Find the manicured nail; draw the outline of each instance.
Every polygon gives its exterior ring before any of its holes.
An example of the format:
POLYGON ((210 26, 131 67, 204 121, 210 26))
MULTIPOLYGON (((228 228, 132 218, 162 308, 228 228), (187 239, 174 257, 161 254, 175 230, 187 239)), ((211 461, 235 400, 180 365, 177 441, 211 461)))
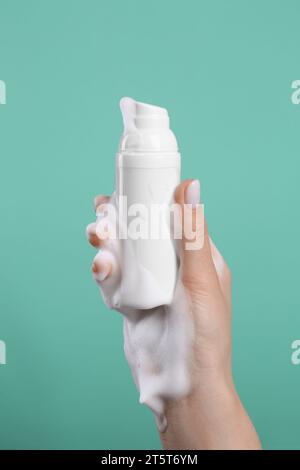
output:
POLYGON ((188 186, 185 191, 185 203, 190 205, 191 203, 192 207, 196 207, 196 205, 200 203, 200 184, 199 180, 193 180, 188 186))
POLYGON ((95 234, 95 223, 90 223, 86 228, 86 235, 88 239, 90 236, 95 234))
POLYGON ((106 265, 102 264, 99 266, 95 261, 92 265, 93 277, 94 275, 95 280, 100 281, 100 282, 106 279, 110 272, 110 266, 105 264, 106 265))

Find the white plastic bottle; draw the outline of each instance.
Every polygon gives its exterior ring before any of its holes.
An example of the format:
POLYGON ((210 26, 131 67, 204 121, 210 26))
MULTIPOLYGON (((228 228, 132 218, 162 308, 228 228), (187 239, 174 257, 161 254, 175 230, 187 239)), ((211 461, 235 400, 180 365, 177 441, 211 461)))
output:
POLYGON ((124 130, 116 160, 116 198, 119 209, 122 214, 121 219, 129 230, 128 237, 121 240, 121 265, 122 275, 119 293, 119 304, 123 306, 141 309, 147 309, 170 304, 172 300, 177 276, 177 259, 172 236, 166 237, 166 232, 170 233, 170 220, 168 208, 173 201, 174 191, 180 180, 180 157, 176 139, 169 126, 169 117, 166 109, 137 101, 126 97, 121 99, 120 103, 124 124, 124 130), (143 227, 146 216, 144 210, 133 211, 129 217, 131 209, 137 209, 131 204, 142 204, 147 211, 148 216, 148 225, 158 221, 151 218, 150 213, 159 206, 162 216, 159 220, 163 223, 162 232, 154 235, 149 231, 146 239, 144 235, 133 240, 130 231, 130 225, 137 216, 141 219, 143 227), (127 205, 124 211, 123 203, 126 199, 127 205))

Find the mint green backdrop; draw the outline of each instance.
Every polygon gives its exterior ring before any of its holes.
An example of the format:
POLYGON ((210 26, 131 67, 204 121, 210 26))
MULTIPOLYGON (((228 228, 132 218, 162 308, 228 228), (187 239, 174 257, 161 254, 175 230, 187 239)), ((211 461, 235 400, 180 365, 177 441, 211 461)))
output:
POLYGON ((300 107, 291 103, 291 82, 300 78, 300 2, 291 0, 172 1, 20 0, 0 0, 0 77, 7 85, 7 104, 0 106, 0 205, 1 213, 0 250, 0 338, 7 344, 7 365, 0 367, 0 448, 109 448, 158 448, 160 444, 150 411, 138 404, 138 397, 123 355, 122 324, 119 315, 105 308, 91 277, 90 266, 95 251, 85 241, 85 225, 94 219, 92 204, 94 194, 111 192, 114 182, 114 156, 121 130, 118 100, 125 95, 167 107, 182 151, 183 177, 200 178, 202 185, 202 196, 212 237, 223 253, 233 272, 233 303, 234 367, 236 384, 266 448, 300 448, 300 369, 291 364, 291 342, 300 336, 299 267, 299 148, 300 107))

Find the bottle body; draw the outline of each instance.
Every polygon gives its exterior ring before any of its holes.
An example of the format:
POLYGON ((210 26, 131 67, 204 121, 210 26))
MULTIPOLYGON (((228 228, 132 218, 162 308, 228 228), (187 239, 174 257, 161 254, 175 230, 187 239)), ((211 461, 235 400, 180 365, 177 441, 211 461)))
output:
POLYGON ((124 230, 121 239, 121 267, 122 275, 119 301, 121 305, 141 309, 147 309, 171 303, 177 278, 177 257, 171 230, 171 219, 170 206, 173 201, 174 191, 180 180, 180 155, 177 151, 173 152, 159 152, 119 152, 116 157, 116 192, 119 215, 119 219, 124 230))

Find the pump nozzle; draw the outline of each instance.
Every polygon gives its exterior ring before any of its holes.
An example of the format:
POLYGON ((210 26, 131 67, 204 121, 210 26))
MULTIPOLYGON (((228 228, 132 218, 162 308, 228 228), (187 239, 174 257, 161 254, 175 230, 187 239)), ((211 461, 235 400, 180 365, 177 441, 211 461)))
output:
POLYGON ((125 133, 134 129, 169 128, 169 119, 167 110, 163 108, 156 106, 136 101, 131 98, 127 97, 123 97, 120 101, 120 106, 123 118, 124 126, 124 133, 125 133))
MULTIPOLYGON (((136 149, 139 142, 140 150, 167 150, 172 151, 177 150, 177 145, 175 137, 169 127, 169 118, 167 110, 161 107, 140 102, 128 97, 123 97, 120 101, 120 107, 123 119, 124 126, 123 139, 125 138, 124 144, 129 144, 129 141, 136 149), (150 142, 150 148, 148 149, 149 144, 150 142), (169 148, 164 149, 165 146, 169 148)), ((121 143, 121 148, 123 148, 122 141, 121 143)))

